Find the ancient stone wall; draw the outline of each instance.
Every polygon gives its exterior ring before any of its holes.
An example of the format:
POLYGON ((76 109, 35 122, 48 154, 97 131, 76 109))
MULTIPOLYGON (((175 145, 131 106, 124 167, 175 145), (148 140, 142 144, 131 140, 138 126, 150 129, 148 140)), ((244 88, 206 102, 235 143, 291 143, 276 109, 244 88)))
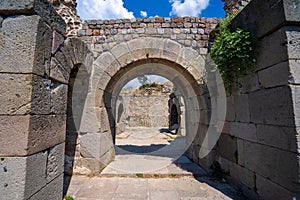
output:
POLYGON ((251 0, 223 0, 221 1, 225 2, 224 9, 225 10, 227 14, 232 13, 236 13, 244 8, 251 0))
MULTIPOLYGON (((252 0, 248 5, 236 18, 233 22, 233 28, 239 27, 250 30, 261 40, 258 54, 256 71, 245 76, 241 82, 241 87, 235 88, 232 95, 227 98, 227 115, 225 125, 217 146, 218 150, 214 153, 221 165, 242 188, 249 197, 257 198, 257 195, 264 199, 300 199, 299 176, 300 163, 299 128, 299 110, 300 104, 299 91, 300 45, 299 47, 300 27, 299 8, 292 1, 268 1, 252 0)), ((204 159, 199 161, 208 167, 207 162, 211 164, 213 160, 204 159)))
POLYGON ((202 18, 190 17, 162 18, 159 17, 155 18, 124 19, 116 20, 89 20, 84 22, 82 29, 78 31, 78 37, 82 40, 89 44, 104 44, 103 49, 108 49, 123 41, 129 41, 136 38, 143 37, 152 37, 170 39, 176 41, 184 46, 191 47, 199 51, 203 54, 207 54, 208 40, 209 34, 218 22, 218 18, 202 18))
POLYGON ((77 5, 76 0, 48 0, 53 6, 57 12, 64 20, 67 26, 66 32, 64 35, 69 37, 78 35, 77 34, 77 31, 82 28, 82 23, 80 18, 77 14, 76 7, 77 5))
POLYGON ((54 34, 60 38, 65 31, 65 24, 52 7, 46 1, 0 1, 0 16, 1 20, 0 33, 0 81, 2 85, 0 99, 1 103, 0 110, 1 114, 0 121, 1 128, 0 135, 0 168, 0 177, 1 181, 0 192, 0 199, 62 199, 65 134, 65 120, 66 120, 64 95, 68 86, 54 81, 50 77, 51 52, 55 51, 55 46, 65 40, 56 41, 52 40, 54 34), (57 23, 56 30, 52 29, 54 17, 57 23))
POLYGON ((168 94, 162 95, 132 95, 128 94, 126 95, 122 95, 124 104, 124 113, 126 121, 126 126, 131 127, 158 127, 162 128, 164 127, 168 127, 168 101, 169 97, 168 94))

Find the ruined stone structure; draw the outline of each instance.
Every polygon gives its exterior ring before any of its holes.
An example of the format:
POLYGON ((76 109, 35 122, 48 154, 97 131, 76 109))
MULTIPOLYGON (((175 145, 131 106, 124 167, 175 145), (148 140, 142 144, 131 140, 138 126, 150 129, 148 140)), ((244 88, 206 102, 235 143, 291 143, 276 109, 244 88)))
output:
POLYGON ((225 10, 227 14, 232 13, 236 13, 244 8, 251 0, 223 0, 221 1, 225 2, 224 9, 225 10))
POLYGON ((299 41, 299 1, 277 0, 266 1, 252 0, 235 20, 232 26, 250 29, 262 41, 259 51, 257 70, 244 78, 242 86, 227 98, 227 111, 226 122, 218 143, 210 154, 202 158, 203 147, 207 147, 209 141, 205 140, 207 131, 217 127, 219 116, 214 112, 218 105, 226 105, 222 100, 222 89, 215 90, 207 85, 208 81, 215 81, 215 76, 206 57, 209 33, 218 20, 191 17, 120 20, 94 20, 85 22, 78 34, 78 38, 63 38, 66 28, 64 21, 55 11, 46 0, 6 0, 0 2, 0 81, 1 85, 0 128, 0 199, 61 199, 64 164, 64 154, 66 154, 66 171, 70 173, 78 171, 85 174, 97 174, 114 156, 114 142, 116 131, 116 104, 119 94, 125 83, 140 75, 151 74, 163 76, 173 82, 184 102, 185 107, 184 116, 189 157, 208 169, 214 160, 219 161, 224 169, 228 170, 233 181, 240 186, 247 195, 267 199, 299 199, 299 152, 299 121, 300 117, 299 104, 299 41))
POLYGON ((64 20, 67 26, 66 27, 66 31, 64 35, 69 37, 71 36, 75 36, 77 35, 77 31, 82 28, 82 22, 79 16, 77 15, 76 8, 77 5, 76 0, 48 0, 53 6, 57 12, 64 20))

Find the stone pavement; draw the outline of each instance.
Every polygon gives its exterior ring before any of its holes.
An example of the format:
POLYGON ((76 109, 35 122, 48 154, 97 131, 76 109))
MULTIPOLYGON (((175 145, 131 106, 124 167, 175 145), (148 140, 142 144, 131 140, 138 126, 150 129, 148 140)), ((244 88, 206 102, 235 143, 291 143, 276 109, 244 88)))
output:
POLYGON ((119 199, 125 200, 129 199, 136 200, 157 200, 162 199, 166 200, 170 199, 174 200, 179 199, 185 200, 216 199, 241 199, 237 191, 234 187, 227 184, 218 182, 209 177, 206 171, 198 165, 182 154, 185 152, 186 144, 185 137, 178 137, 162 133, 156 128, 136 128, 116 138, 116 157, 114 161, 106 167, 98 177, 73 176, 70 181, 70 184, 66 193, 78 200, 91 200, 99 199, 104 200, 119 199))
POLYGON ((115 177, 111 178, 97 177, 92 178, 80 176, 73 176, 67 194, 71 196, 76 200, 162 200, 212 200, 243 199, 233 187, 227 184, 219 183, 212 181, 205 177, 203 178, 183 177, 179 178, 135 178, 115 177))

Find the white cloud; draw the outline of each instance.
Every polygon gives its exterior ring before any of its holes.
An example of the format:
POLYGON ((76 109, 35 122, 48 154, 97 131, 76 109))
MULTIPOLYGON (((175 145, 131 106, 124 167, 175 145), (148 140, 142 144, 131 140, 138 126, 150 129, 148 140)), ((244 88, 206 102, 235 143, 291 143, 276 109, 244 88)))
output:
POLYGON ((169 1, 172 5, 172 10, 170 13, 170 15, 183 16, 199 16, 203 10, 207 8, 209 4, 209 0, 183 0, 183 3, 182 0, 169 0, 169 1))
POLYGON ((140 11, 140 15, 143 17, 147 17, 147 12, 145 11, 140 11))
POLYGON ((77 11, 82 20, 95 19, 113 19, 130 18, 134 18, 133 12, 128 11, 124 6, 124 4, 123 0, 77 0, 77 11))

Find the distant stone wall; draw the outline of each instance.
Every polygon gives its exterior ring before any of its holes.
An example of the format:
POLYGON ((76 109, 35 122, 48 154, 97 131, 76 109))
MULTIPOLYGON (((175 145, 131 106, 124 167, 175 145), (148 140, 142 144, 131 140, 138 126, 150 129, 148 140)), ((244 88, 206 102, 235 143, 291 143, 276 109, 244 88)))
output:
POLYGON ((82 28, 82 23, 80 18, 77 14, 76 7, 77 5, 76 0, 48 0, 54 7, 55 9, 58 13, 64 20, 67 25, 67 29, 65 35, 66 36, 70 37, 71 36, 75 36, 77 35, 77 31, 82 28))
POLYGON ((251 0, 223 0, 221 1, 225 2, 224 9, 228 15, 230 13, 235 13, 239 11, 245 7, 251 0))
POLYGON ((122 113, 118 113, 118 115, 122 116, 121 119, 125 119, 125 123, 127 127, 168 127, 168 103, 169 95, 144 95, 140 94, 136 95, 128 94, 124 94, 126 95, 122 95, 122 104, 117 104, 119 105, 117 109, 122 107, 122 113))

